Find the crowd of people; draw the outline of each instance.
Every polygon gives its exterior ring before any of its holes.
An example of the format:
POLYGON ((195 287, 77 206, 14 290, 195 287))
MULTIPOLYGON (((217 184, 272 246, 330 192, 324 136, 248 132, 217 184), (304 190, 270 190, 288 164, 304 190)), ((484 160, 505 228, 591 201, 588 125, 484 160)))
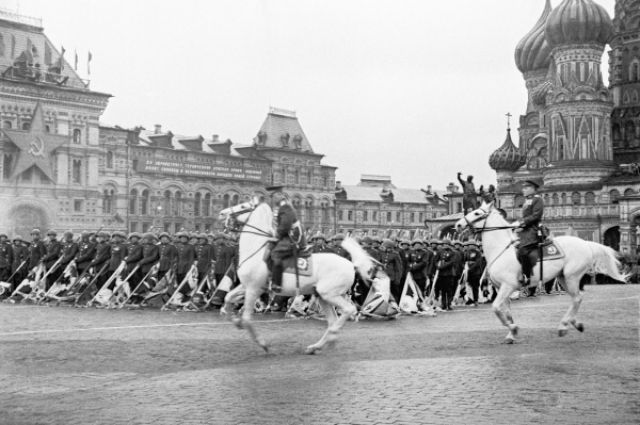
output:
MULTIPOLYGON (((237 234, 220 232, 214 234, 178 232, 174 235, 159 233, 89 232, 83 232, 77 237, 71 231, 64 232, 60 240, 55 230, 47 231, 45 239, 37 228, 31 232, 31 242, 15 236, 11 242, 6 234, 0 234, 0 273, 1 297, 10 302, 57 303, 114 307, 158 306, 187 308, 200 310, 220 307, 227 292, 238 284, 235 272, 238 262, 237 234)), ((455 241, 447 239, 388 239, 366 236, 357 239, 368 254, 379 263, 379 267, 390 279, 390 302, 399 304, 409 274, 422 296, 438 300, 438 310, 450 310, 456 290, 464 276, 465 288, 469 288, 468 304, 478 303, 481 277, 485 266, 480 244, 474 241, 455 241)), ((339 234, 329 237, 319 234, 310 238, 307 250, 312 253, 333 253, 348 258, 348 254, 340 245, 346 235, 339 234)), ((370 282, 357 278, 349 295, 356 305, 362 306, 369 292, 370 282)), ((287 309, 287 300, 281 297, 264 298, 271 310, 287 309)))

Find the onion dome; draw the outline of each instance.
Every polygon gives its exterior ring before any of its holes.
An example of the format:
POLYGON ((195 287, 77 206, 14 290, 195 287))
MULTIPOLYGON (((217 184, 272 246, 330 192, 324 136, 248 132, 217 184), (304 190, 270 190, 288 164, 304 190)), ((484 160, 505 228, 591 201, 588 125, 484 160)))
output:
POLYGON ((525 164, 525 155, 513 144, 511 137, 510 129, 507 129, 507 136, 505 141, 502 146, 492 153, 489 158, 489 164, 491 168, 497 171, 515 171, 525 164))
POLYGON ((545 31, 546 38, 551 47, 562 45, 575 44, 594 44, 605 45, 610 39, 613 33, 613 24, 606 10, 600 5, 591 0, 562 0, 564 1, 551 12, 546 22, 545 31))
POLYGON ((550 0, 546 0, 545 7, 542 14, 537 22, 534 26, 522 39, 518 44, 515 51, 515 60, 517 68, 523 73, 535 70, 548 68, 551 60, 551 48, 545 37, 545 24, 552 10, 550 0))

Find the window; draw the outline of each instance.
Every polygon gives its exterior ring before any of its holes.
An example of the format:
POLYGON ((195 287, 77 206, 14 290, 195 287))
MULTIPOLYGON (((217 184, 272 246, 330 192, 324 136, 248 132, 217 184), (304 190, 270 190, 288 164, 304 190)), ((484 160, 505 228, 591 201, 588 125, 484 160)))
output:
POLYGON ((391 212, 387 212, 387 215, 386 220, 388 223, 392 222, 392 214, 391 212))
POLYGON ((396 212, 396 222, 401 223, 402 221, 402 213, 400 212, 396 212))
POLYGON ((592 192, 588 192, 585 196, 585 204, 588 205, 595 205, 596 203, 596 198, 594 193, 592 192))
POLYGON ((6 179, 10 178, 13 160, 13 155, 9 154, 4 154, 3 161, 3 175, 4 179, 6 179))
POLYGON ((147 222, 148 223, 143 223, 142 226, 142 232, 148 232, 148 231, 151 226, 151 224, 147 222))
POLYGON ((74 200, 74 212, 82 212, 83 201, 79 199, 75 199, 77 200, 74 200))
POLYGON ((106 168, 111 169, 113 168, 113 153, 112 151, 108 151, 106 157, 106 168))
POLYGON ((182 193, 178 190, 175 194, 175 199, 173 205, 173 216, 180 216, 181 214, 182 193))
POLYGON ((581 203, 581 198, 580 193, 576 192, 575 191, 572 195, 571 199, 572 201, 572 205, 580 205, 581 203))
POLYGON ((51 132, 50 127, 48 124, 46 125, 45 126, 45 132, 49 133, 51 132))
POLYGON ((200 232, 200 225, 198 224, 197 223, 194 227, 195 232, 200 232))
POLYGON ((239 204, 240 202, 240 198, 238 194, 235 194, 232 199, 232 205, 235 206, 239 204))
MULTIPOLYGON (((171 212, 171 192, 167 189, 164 193, 163 198, 163 202, 162 207, 164 211, 164 216, 169 216, 171 212)), ((164 230, 167 231, 168 233, 168 230, 164 230)))
POLYGON ((353 219, 353 211, 349 210, 348 213, 348 221, 352 221, 353 219))
POLYGON ((140 199, 140 215, 148 215, 149 211, 149 192, 147 189, 143 190, 142 195, 140 199))
POLYGON ((200 193, 196 193, 194 199, 194 216, 200 216, 201 208, 202 204, 201 200, 202 196, 200 193))
POLYGON ((228 208, 231 206, 230 203, 230 196, 229 194, 225 194, 223 198, 223 208, 228 208))
POLYGON ((313 170, 311 169, 309 170, 308 171, 308 178, 307 182, 309 185, 313 185, 313 170))
POLYGON ((372 221, 377 222, 378 220, 378 216, 377 211, 373 211, 372 214, 372 221))
POLYGON ((411 212, 413 213, 410 213, 410 222, 413 223, 415 222, 415 213, 411 212))
POLYGON ((210 212, 211 208, 211 194, 207 193, 204 198, 203 207, 203 216, 207 217, 211 215, 210 212))
POLYGON ((79 129, 74 129, 73 132, 73 143, 76 144, 80 144, 81 142, 81 130, 79 129))
POLYGON ((613 204, 618 204, 620 195, 619 191, 616 189, 614 189, 610 191, 610 202, 613 204))
POLYGON ((138 192, 135 188, 130 191, 129 206, 129 214, 131 214, 135 215, 137 210, 136 205, 137 207, 137 202, 138 192))
POLYGON ((3 129, 11 129, 12 127, 12 122, 7 120, 3 122, 3 129))
POLYGON ((81 170, 82 164, 81 160, 73 160, 72 163, 72 182, 78 184, 82 183, 81 182, 81 170))
POLYGON ((463 212, 463 204, 461 202, 457 202, 456 205, 456 212, 458 213, 463 212))
POLYGON ((423 223, 424 221, 424 214, 425 213, 421 212, 419 214, 419 219, 420 223, 423 223))
POLYGON ((552 196, 552 203, 555 207, 556 206, 559 204, 559 197, 557 193, 554 193, 552 196))
POLYGON ((22 125, 22 130, 30 130, 30 122, 23 122, 22 125))
POLYGON ((364 211, 363 214, 363 221, 366 221, 364 222, 368 221, 368 211, 364 211))
POLYGON ((343 214, 343 210, 339 210, 338 213, 338 220, 342 221, 344 216, 343 214))
POLYGON ((163 224, 163 228, 164 232, 165 232, 169 233, 170 231, 171 224, 170 222, 166 222, 163 224))
POLYGON ((112 214, 113 212, 113 205, 114 191, 112 190, 104 190, 103 195, 103 213, 106 214, 112 214))

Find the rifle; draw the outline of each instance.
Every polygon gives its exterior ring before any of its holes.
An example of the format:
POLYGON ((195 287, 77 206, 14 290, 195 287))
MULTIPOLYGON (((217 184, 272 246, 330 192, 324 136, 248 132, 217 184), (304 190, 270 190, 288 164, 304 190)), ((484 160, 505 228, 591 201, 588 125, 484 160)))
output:
POLYGON ((130 278, 136 273, 139 268, 138 264, 134 268, 118 286, 117 277, 116 280, 116 285, 111 296, 107 302, 107 308, 114 308, 114 301, 117 301, 117 296, 118 298, 117 292, 123 288, 125 292, 125 297, 127 296, 127 292, 130 292, 130 288, 128 291, 124 285, 128 285, 130 278))
POLYGON ((61 289, 59 284, 62 279, 67 272, 69 268, 72 265, 73 261, 73 259, 65 268, 58 278, 53 282, 51 287, 44 295, 41 300, 38 301, 37 304, 42 304, 46 300, 54 295, 54 290, 58 291, 56 293, 60 292, 65 289, 61 289))
POLYGON ((98 290, 91 300, 86 303, 87 307, 92 305, 102 291, 108 287, 120 274, 124 268, 126 264, 123 260, 112 274, 98 290))
POLYGON ((15 303, 14 297, 17 295, 22 295, 23 299, 27 297, 30 293, 24 293, 20 290, 26 286, 31 287, 31 285, 35 284, 35 281, 40 279, 37 276, 42 273, 42 269, 45 267, 41 264, 34 267, 16 288, 6 300, 6 301, 11 303, 15 303))
POLYGON ((44 298, 49 291, 46 291, 46 280, 49 275, 58 267, 64 255, 60 255, 60 256, 52 266, 49 270, 46 271, 44 275, 40 279, 36 281, 34 288, 31 294, 25 298, 34 301, 34 303, 40 303, 44 298), (45 289, 42 289, 40 286, 42 282, 45 289))
POLYGON ((433 281, 431 285, 431 288, 430 293, 428 297, 427 304, 432 307, 435 307, 435 288, 437 281, 439 277, 439 270, 437 269, 434 275, 433 281))
POLYGON ((23 260, 18 267, 10 276, 7 280, 6 282, 0 282, 0 295, 3 295, 6 291, 10 289, 12 285, 10 281, 11 281, 14 276, 19 272, 26 263, 26 260, 23 260))
POLYGON ((194 263, 189 270, 181 282, 167 301, 161 308, 161 311, 164 311, 168 309, 168 307, 176 296, 176 294, 180 293, 180 289, 187 283, 188 283, 194 272, 194 270, 197 275, 197 270, 195 264, 196 263, 194 263))
MULTIPOLYGON (((51 295, 59 302, 63 301, 67 301, 70 299, 69 294, 72 294, 75 289, 77 285, 82 285, 83 280, 88 273, 90 269, 88 266, 76 279, 76 280, 71 283, 69 287, 65 289, 67 296, 61 296, 51 295)), ((69 268, 73 264, 75 267, 75 259, 70 262, 70 264, 66 267, 69 268)), ((72 279, 70 276, 70 280, 72 279)))

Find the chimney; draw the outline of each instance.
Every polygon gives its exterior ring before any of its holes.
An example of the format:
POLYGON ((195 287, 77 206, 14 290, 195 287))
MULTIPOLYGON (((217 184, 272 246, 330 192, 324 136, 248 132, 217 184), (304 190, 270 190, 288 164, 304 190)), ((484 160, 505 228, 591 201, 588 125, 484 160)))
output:
POLYGON ((154 132, 154 134, 161 134, 162 132, 162 126, 159 124, 157 124, 153 127, 155 127, 154 132))
POLYGON ((212 143, 218 143, 219 141, 219 135, 217 134, 213 134, 212 137, 212 143))
POLYGON ((447 192, 452 194, 457 193, 458 188, 457 184, 456 186, 453 182, 450 182, 447 187, 447 192))
POLYGON ((335 182, 336 188, 336 190, 342 190, 342 188, 341 181, 337 181, 335 182))
POLYGON ((427 187, 427 191, 428 193, 432 193, 432 185, 428 185, 427 187))

